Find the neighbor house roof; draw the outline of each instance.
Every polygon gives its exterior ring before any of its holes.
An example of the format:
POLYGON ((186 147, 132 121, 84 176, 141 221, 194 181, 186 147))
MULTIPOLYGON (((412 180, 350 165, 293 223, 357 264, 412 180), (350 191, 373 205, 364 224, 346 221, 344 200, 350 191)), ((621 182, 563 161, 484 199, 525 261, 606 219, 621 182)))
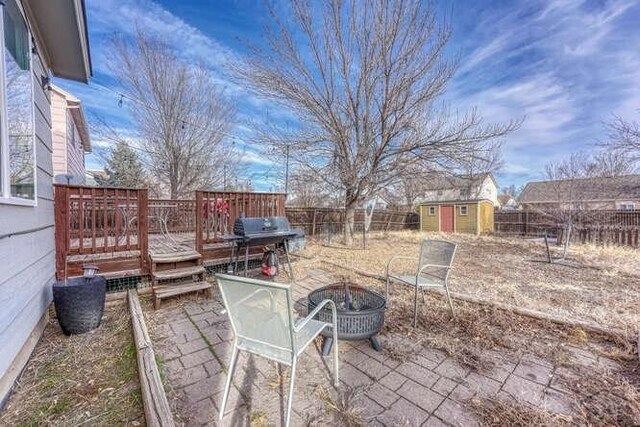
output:
POLYGON ((91 152, 92 148, 88 129, 81 101, 79 99, 55 85, 51 85, 52 91, 56 93, 65 99, 67 106, 67 108, 72 117, 80 135, 81 141, 85 152, 91 152))
POLYGON ((519 198, 519 203, 556 203, 570 200, 590 201, 594 202, 601 201, 624 200, 640 200, 640 174, 614 177, 602 177, 571 180, 545 181, 527 183, 519 198))
POLYGON ((86 12, 84 0, 21 0, 37 42, 38 50, 49 66, 55 76, 76 81, 87 82, 92 73, 90 53, 86 20, 86 12))
POLYGON ((438 176, 426 184, 426 191, 456 189, 468 187, 471 182, 471 186, 480 186, 488 176, 491 179, 497 187, 497 183, 492 173, 482 173, 472 176, 467 175, 447 176, 438 176))
POLYGON ((510 195, 502 194, 504 195, 498 195, 497 198, 500 204, 503 205, 504 205, 510 201, 515 198, 510 195))

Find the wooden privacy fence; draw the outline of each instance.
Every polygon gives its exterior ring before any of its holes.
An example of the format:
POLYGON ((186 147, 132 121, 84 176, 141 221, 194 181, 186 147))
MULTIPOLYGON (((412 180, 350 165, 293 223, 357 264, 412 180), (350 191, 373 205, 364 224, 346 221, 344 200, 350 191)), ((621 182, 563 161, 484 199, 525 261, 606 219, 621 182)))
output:
MULTIPOLYGON (((300 228, 304 230, 305 234, 309 236, 327 232, 336 233, 342 233, 344 226, 345 214, 345 210, 341 208, 286 207, 286 214, 292 227, 300 228)), ((370 230, 373 231, 387 231, 394 230, 413 229, 417 230, 419 227, 419 217, 417 213, 411 212, 403 212, 387 210, 374 210, 370 230)), ((356 226, 361 225, 364 221, 364 209, 357 209, 355 212, 355 217, 354 221, 356 226)))
MULTIPOLYGON (((640 247, 639 237, 640 233, 640 211, 593 210, 582 214, 579 220, 574 225, 571 240, 575 242, 584 243, 640 247)), ((494 216, 496 234, 507 235, 516 235, 530 237, 539 237, 547 233, 551 236, 557 237, 559 242, 563 242, 563 226, 542 212, 528 211, 520 211, 518 212, 496 212, 494 216)))

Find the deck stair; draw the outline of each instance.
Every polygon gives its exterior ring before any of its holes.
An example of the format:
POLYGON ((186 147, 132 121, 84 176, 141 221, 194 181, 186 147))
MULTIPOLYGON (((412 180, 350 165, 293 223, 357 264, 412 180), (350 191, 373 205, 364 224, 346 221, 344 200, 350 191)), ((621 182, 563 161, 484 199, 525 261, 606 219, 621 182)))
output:
POLYGON ((154 298, 154 306, 157 310, 160 307, 162 299, 186 293, 203 291, 210 294, 213 285, 205 280, 206 272, 205 268, 202 264, 202 257, 199 252, 186 250, 186 251, 158 254, 150 253, 152 286, 154 298))

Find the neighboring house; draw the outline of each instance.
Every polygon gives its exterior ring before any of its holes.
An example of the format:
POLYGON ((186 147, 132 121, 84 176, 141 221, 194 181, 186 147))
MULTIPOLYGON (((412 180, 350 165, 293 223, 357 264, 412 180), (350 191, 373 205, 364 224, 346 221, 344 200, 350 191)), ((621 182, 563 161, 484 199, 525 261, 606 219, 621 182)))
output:
POLYGON ((523 209, 534 210, 543 210, 551 208, 566 208, 570 206, 580 209, 611 210, 640 210, 640 174, 615 177, 602 177, 570 180, 531 182, 527 183, 518 200, 523 209))
POLYGON ((497 197, 498 203, 497 207, 502 211, 514 211, 520 209, 517 200, 513 196, 504 194, 497 197))
POLYGON ((420 230, 428 232, 446 232, 467 233, 474 234, 489 233, 494 231, 494 206, 491 200, 484 199, 462 201, 458 200, 425 202, 419 205, 420 225, 420 230))
POLYGON ((420 198, 419 202, 443 201, 452 200, 467 200, 486 199, 491 201, 495 207, 498 205, 498 188, 496 180, 491 173, 482 173, 472 177, 466 176, 442 177, 435 178, 428 187, 423 197, 420 198))
MULTIPOLYGON (((379 195, 377 195, 373 198, 374 202, 374 210, 386 210, 389 204, 385 198, 379 195)), ((357 207, 364 209, 365 209, 369 201, 368 200, 363 202, 357 207)))
POLYGON ((100 186, 98 180, 105 180, 109 177, 105 170, 97 170, 87 169, 85 172, 85 184, 88 186, 96 187, 100 186))
POLYGON ((91 144, 88 130, 81 101, 72 95, 55 85, 52 85, 51 96, 51 108, 54 181, 58 183, 85 185, 85 153, 91 153, 91 144))
POLYGON ((14 382, 21 372, 46 325, 49 306, 52 300, 51 284, 54 280, 55 261, 54 220, 50 75, 86 83, 91 73, 84 4, 83 0, 1 0, 0 5, 0 42, 3 54, 0 58, 0 262, 0 388, 0 405, 4 402, 14 382))

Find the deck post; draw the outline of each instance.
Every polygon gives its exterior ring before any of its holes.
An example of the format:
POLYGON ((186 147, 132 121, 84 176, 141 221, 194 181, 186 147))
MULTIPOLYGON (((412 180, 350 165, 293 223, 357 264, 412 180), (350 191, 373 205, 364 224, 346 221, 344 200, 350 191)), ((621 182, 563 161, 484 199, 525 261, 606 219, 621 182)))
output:
MULTIPOLYGON (((198 253, 202 254, 203 250, 203 235, 202 228, 203 224, 204 206, 203 202, 204 198, 204 195, 202 191, 196 191, 195 206, 195 249, 198 253)), ((208 212, 209 215, 215 215, 215 210, 212 212, 208 212)))
POLYGON ((68 237, 67 220, 68 211, 67 196, 67 187, 60 185, 54 185, 54 227, 56 258, 56 280, 63 280, 65 273, 65 267, 67 252, 68 237))
POLYGON ((149 274, 148 238, 148 210, 149 206, 148 201, 148 189, 139 189, 137 194, 138 198, 137 220, 138 228, 137 232, 140 255, 140 264, 141 274, 145 275, 149 274))

